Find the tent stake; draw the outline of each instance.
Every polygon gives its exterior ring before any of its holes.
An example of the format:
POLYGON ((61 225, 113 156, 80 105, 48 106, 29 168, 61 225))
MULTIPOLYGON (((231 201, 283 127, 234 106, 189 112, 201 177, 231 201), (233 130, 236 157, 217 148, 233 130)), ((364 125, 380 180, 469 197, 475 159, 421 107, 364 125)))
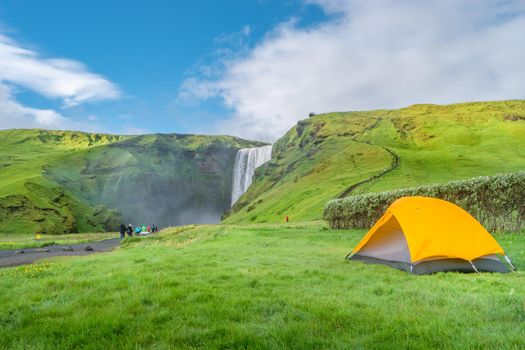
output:
POLYGON ((516 269, 514 265, 512 263, 510 259, 507 255, 504 255, 504 257, 508 264, 509 264, 513 271, 516 271, 516 269))
POLYGON ((354 254, 355 253, 351 252, 346 256, 345 261, 349 260, 354 254))
POLYGON ((471 265, 476 273, 479 273, 478 269, 477 269, 472 261, 469 261, 471 265))

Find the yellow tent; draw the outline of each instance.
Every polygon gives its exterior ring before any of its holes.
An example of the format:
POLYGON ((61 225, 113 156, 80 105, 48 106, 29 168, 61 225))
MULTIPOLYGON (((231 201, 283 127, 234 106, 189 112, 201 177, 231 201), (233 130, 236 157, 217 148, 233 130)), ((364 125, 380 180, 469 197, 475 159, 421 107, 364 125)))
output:
POLYGON ((512 268, 512 263, 505 255, 504 250, 477 220, 464 210, 456 205, 443 200, 425 197, 404 197, 394 202, 360 242, 346 258, 350 259, 373 263, 381 263, 416 274, 423 274, 441 271, 476 271, 509 272, 508 268, 500 261, 496 254, 503 254, 512 268))

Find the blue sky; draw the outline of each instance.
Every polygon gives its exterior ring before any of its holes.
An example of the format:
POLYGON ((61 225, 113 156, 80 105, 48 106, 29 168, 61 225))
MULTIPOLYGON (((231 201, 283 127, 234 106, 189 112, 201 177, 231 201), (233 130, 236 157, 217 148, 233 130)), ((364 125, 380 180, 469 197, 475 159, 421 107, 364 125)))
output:
POLYGON ((235 38, 245 30, 250 32, 243 40, 243 45, 252 45, 260 40, 271 28, 296 16, 304 26, 322 20, 324 16, 320 7, 306 5, 299 1, 257 0, 195 1, 71 1, 65 0, 43 1, 12 0, 2 2, 0 6, 0 20, 3 34, 16 41, 22 46, 33 49, 43 56, 65 58, 84 63, 89 71, 99 74, 116 85, 123 95, 116 99, 88 102, 64 109, 60 98, 49 99, 30 89, 23 89, 17 92, 16 99, 25 105, 35 108, 54 108, 66 117, 88 124, 97 124, 93 128, 115 132, 191 132, 202 129, 202 125, 227 116, 228 112, 219 101, 206 101, 198 106, 178 103, 177 98, 179 86, 199 65, 205 65, 217 55, 216 51, 230 45, 235 46, 235 38))
POLYGON ((525 45, 517 44, 525 41, 525 2, 518 0, 391 0, 387 1, 331 0, 119 1, 5 0, 0 4, 0 128, 32 127, 125 133, 161 132, 231 134, 247 138, 273 141, 310 112, 322 112, 401 107, 415 103, 436 103, 523 98, 525 91, 525 45))

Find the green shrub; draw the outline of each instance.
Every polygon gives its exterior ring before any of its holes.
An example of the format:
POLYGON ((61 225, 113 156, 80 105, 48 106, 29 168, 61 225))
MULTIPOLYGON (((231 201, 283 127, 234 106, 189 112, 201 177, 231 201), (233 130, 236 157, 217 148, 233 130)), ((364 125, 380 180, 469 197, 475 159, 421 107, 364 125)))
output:
POLYGON ((329 222, 330 227, 342 229, 359 228, 370 228, 396 199, 407 196, 425 196, 443 199, 456 204, 467 211, 476 218, 490 231, 506 231, 517 232, 525 228, 525 172, 519 172, 490 176, 478 177, 466 180, 454 181, 444 184, 426 186, 376 193, 372 193, 332 200, 327 203, 324 210, 324 219, 329 222))

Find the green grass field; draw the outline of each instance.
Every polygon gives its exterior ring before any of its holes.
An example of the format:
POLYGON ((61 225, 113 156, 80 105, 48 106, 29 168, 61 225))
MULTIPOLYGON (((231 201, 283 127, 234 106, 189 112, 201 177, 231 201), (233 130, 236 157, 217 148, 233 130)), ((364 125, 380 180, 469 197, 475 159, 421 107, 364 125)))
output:
MULTIPOLYGON (((474 274, 444 273, 428 276, 415 276, 383 266, 344 261, 345 256, 363 235, 363 231, 329 231, 322 222, 282 225, 265 224, 200 226, 165 230, 156 237, 127 239, 116 251, 81 257, 61 257, 31 265, 0 270, 0 348, 15 349, 127 348, 184 349, 200 348, 249 349, 285 348, 316 349, 357 348, 380 349, 525 349, 525 278, 522 272, 507 274, 474 274)), ((522 233, 495 236, 520 270, 525 268, 525 237, 522 233)))

